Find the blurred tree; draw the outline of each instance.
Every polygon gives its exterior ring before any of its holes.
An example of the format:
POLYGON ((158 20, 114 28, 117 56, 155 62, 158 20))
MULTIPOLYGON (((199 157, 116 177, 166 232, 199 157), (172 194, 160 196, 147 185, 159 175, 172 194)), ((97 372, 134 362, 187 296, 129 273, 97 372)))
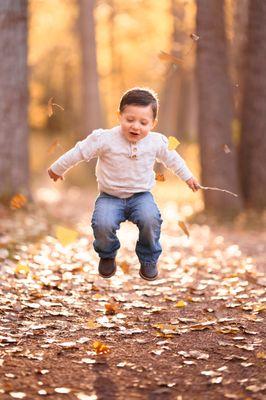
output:
MULTIPOLYGON (((199 101, 199 131, 200 151, 202 171, 202 184, 205 186, 213 186, 230 190, 239 194, 239 185, 237 175, 237 168, 236 155, 231 138, 231 128, 233 116, 233 95, 228 73, 227 51, 224 22, 224 1, 220 0, 197 0, 197 32, 200 38, 198 43, 197 60, 198 89, 199 101), (227 153, 223 150, 225 143, 232 152, 227 153)), ((239 211, 241 204, 240 198, 235 198, 216 191, 204 191, 204 197, 206 210, 214 212, 221 215, 226 214, 230 215, 239 211)))
POLYGON ((240 169, 243 194, 246 205, 260 210, 266 206, 266 172, 265 165, 266 143, 266 78, 265 74, 266 68, 266 1, 256 0, 251 0, 249 6, 248 44, 247 49, 247 65, 244 84, 244 94, 242 116, 242 131, 240 149, 240 169))
POLYGON ((82 87, 83 108, 82 112, 83 126, 83 133, 89 133, 94 129, 98 128, 103 125, 101 111, 99 91, 96 51, 95 26, 94 19, 94 14, 95 0, 79 0, 80 41, 81 45, 82 69, 82 77, 81 75, 82 82, 81 89, 82 87))
POLYGON ((176 0, 171 0, 169 6, 169 19, 172 18, 173 22, 173 27, 171 49, 171 54, 183 61, 179 65, 171 64, 168 68, 161 97, 160 117, 158 130, 161 130, 164 134, 177 136, 179 140, 187 140, 195 137, 196 129, 196 100, 194 78, 194 65, 191 65, 191 49, 192 41, 189 36, 191 33, 191 28, 188 23, 188 13, 191 17, 192 9, 187 10, 187 5, 183 2, 176 0))
POLYGON ((231 52, 230 56, 232 67, 232 76, 234 84, 233 85, 234 89, 235 109, 236 117, 240 119, 240 115, 242 107, 243 92, 244 80, 244 73, 246 66, 245 57, 247 42, 248 11, 249 0, 235 0, 232 5, 233 5, 233 24, 232 31, 231 52))
POLYGON ((0 52, 1 56, 0 71, 0 199, 10 198, 12 194, 19 193, 29 194, 28 142, 28 133, 27 110, 28 101, 27 80, 27 0, 16 1, 10 0, 1 0, 0 5, 0 52))

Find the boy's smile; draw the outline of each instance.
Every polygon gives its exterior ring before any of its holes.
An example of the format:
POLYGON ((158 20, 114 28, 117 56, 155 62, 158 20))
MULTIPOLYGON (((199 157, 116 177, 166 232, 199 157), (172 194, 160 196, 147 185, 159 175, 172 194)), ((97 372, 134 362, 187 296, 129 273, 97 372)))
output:
POLYGON ((123 136, 130 142, 136 142, 146 137, 151 130, 155 125, 156 122, 153 117, 153 113, 151 105, 146 106, 132 105, 127 105, 123 111, 119 114, 120 124, 123 136))

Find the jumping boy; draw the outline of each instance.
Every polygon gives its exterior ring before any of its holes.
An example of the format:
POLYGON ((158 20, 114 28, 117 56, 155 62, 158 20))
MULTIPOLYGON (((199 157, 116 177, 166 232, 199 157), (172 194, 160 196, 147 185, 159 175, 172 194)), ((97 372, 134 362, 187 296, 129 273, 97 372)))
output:
POLYGON ((98 129, 94 131, 83 140, 78 142, 73 148, 61 156, 48 170, 49 176, 55 181, 63 178, 63 174, 72 167, 82 161, 88 161, 97 157, 96 176, 100 193, 95 203, 95 207, 92 218, 92 227, 95 239, 93 245, 100 258, 99 265, 99 274, 105 278, 109 278, 115 274, 116 270, 115 258, 120 245, 116 232, 120 227, 120 223, 128 220, 136 224, 139 230, 139 236, 136 246, 136 251, 140 264, 140 276, 147 280, 154 280, 158 277, 157 261, 162 251, 159 241, 162 221, 160 212, 150 191, 155 183, 155 174, 153 168, 156 160, 162 163, 176 175, 186 182, 193 191, 198 191, 198 183, 182 159, 175 150, 168 150, 168 139, 160 133, 151 131, 157 123, 158 103, 157 95, 151 90, 144 88, 134 88, 129 90, 122 96, 119 107, 119 116, 120 124, 110 129, 98 129))

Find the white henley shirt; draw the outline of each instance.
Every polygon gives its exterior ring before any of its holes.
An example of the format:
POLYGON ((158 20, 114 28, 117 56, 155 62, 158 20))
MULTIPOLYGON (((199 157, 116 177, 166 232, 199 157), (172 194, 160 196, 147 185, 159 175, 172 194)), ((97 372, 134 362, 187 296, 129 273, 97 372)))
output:
POLYGON ((98 158, 96 168, 96 176, 99 190, 108 194, 121 198, 127 198, 136 193, 146 191, 150 191, 155 184, 155 174, 153 169, 155 161, 163 163, 165 167, 169 169, 183 180, 186 181, 193 176, 182 157, 174 150, 168 150, 168 138, 161 133, 151 132, 144 138, 136 142, 130 142, 123 136, 120 125, 109 129, 98 129, 94 131, 83 140, 78 142, 75 146, 64 154, 56 161, 50 167, 54 173, 61 176, 72 167, 82 161, 89 161, 93 158, 98 158))

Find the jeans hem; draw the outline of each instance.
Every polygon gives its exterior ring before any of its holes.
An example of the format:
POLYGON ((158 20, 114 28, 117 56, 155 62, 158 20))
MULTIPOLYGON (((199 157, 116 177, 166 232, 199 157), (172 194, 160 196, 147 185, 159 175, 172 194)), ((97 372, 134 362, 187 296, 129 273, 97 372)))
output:
POLYGON ((141 265, 145 267, 155 266, 157 265, 157 261, 153 262, 154 261, 149 261, 139 260, 141 265))

